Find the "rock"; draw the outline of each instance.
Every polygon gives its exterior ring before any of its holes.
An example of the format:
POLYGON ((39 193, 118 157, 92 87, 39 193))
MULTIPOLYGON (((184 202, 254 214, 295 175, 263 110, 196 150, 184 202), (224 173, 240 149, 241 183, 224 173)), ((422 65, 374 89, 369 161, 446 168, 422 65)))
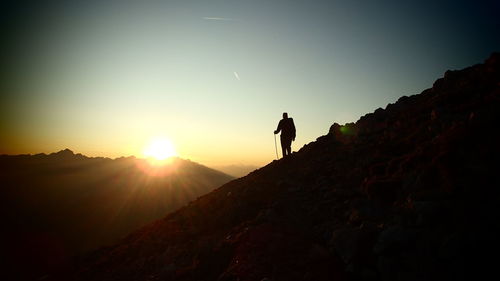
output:
POLYGON ((389 206, 393 204, 399 197, 401 190, 402 184, 399 179, 380 179, 374 178, 376 179, 368 180, 365 184, 364 189, 369 198, 374 201, 378 203, 382 206, 389 206))
POLYGON ((334 231, 330 244, 332 245, 335 251, 341 258, 346 265, 347 270, 357 275, 370 275, 373 270, 370 266, 372 258, 374 258, 372 249, 377 237, 377 230, 373 228, 343 228, 334 231))
POLYGON ((403 250, 407 250, 415 246, 420 231, 416 229, 405 228, 400 226, 391 226, 382 231, 379 236, 378 240, 373 249, 376 254, 381 254, 394 252, 398 252, 403 250))
POLYGON ((442 202, 430 201, 414 201, 413 204, 415 213, 417 214, 417 219, 416 224, 420 226, 427 225, 432 225, 441 223, 446 220, 447 210, 442 202))

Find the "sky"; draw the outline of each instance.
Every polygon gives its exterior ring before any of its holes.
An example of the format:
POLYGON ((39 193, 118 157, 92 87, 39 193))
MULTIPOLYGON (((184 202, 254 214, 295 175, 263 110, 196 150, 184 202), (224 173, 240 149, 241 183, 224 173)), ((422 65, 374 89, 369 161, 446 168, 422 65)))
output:
POLYGON ((171 141, 180 157, 208 165, 264 165, 276 158, 273 132, 285 111, 294 119, 298 137, 291 147, 295 151, 326 133, 333 123, 354 122, 364 115, 395 101, 401 96, 417 94, 428 88, 449 69, 460 69, 484 61, 493 51, 500 51, 499 1, 335 1, 275 1, 271 0, 191 1, 89 1, 3 1, 1 5, 0 128, 0 154, 49 153, 66 148, 90 156, 120 157, 133 155, 141 157, 147 143, 153 138, 164 137, 171 141))

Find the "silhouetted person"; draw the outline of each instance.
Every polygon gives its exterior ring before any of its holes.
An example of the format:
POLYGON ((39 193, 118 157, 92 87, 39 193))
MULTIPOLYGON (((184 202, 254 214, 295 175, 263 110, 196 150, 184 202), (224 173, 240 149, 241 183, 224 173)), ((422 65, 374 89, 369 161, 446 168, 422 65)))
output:
POLYGON ((281 119, 276 130, 275 129, 274 134, 278 134, 281 130, 280 141, 281 141, 282 153, 283 157, 285 157, 291 155, 291 144, 293 140, 294 142, 296 135, 296 131, 294 123, 292 118, 288 118, 287 112, 283 113, 283 119, 281 119))

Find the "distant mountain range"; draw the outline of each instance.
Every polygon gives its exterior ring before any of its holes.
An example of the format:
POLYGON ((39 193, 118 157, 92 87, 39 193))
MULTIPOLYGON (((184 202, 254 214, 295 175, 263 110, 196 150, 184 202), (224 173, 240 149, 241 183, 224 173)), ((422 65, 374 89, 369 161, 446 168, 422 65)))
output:
POLYGON ((369 281, 448 280, 483 280, 497 275, 497 257, 500 233, 500 132, 500 54, 496 53, 483 63, 457 71, 448 71, 428 89, 417 95, 401 97, 398 101, 364 116, 355 123, 341 125, 333 123, 328 134, 305 146, 290 157, 276 161, 241 178, 232 181, 163 218, 136 231, 118 243, 85 256, 77 262, 75 272, 65 277, 80 280, 127 280, 226 281, 365 280, 369 281))
POLYGON ((2 243, 7 243, 2 249, 2 254, 7 256, 5 260, 16 269, 16 265, 23 265, 19 270, 30 276, 40 277, 47 269, 52 270, 65 265, 71 256, 114 243, 130 232, 175 210, 200 196, 233 179, 231 176, 187 160, 173 158, 170 164, 163 166, 154 166, 144 159, 137 159, 133 157, 113 159, 99 157, 90 158, 66 149, 56 153, 31 155, 0 155, 0 219, 2 226, 2 243))
POLYGON ((251 172, 258 169, 259 168, 258 166, 250 165, 242 165, 235 164, 231 165, 225 165, 211 166, 215 169, 222 172, 235 177, 242 177, 247 175, 251 172))

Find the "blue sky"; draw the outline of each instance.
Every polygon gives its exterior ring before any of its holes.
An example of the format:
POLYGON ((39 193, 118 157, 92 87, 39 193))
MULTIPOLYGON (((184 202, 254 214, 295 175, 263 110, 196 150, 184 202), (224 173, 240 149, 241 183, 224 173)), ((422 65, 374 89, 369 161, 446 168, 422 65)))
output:
POLYGON ((116 157, 123 155, 140 156, 144 146, 152 137, 165 136, 173 142, 180 156, 209 165, 236 164, 264 165, 275 157, 272 133, 284 111, 295 119, 298 140, 292 145, 295 150, 325 134, 332 123, 354 122, 361 116, 395 101, 401 96, 416 94, 427 88, 448 69, 460 69, 483 61, 494 51, 500 51, 498 1, 234 1, 54 1, 42 4, 35 2, 5 2, 2 14, 3 59, 1 153, 27 153, 50 152, 68 147, 83 154, 116 157))

